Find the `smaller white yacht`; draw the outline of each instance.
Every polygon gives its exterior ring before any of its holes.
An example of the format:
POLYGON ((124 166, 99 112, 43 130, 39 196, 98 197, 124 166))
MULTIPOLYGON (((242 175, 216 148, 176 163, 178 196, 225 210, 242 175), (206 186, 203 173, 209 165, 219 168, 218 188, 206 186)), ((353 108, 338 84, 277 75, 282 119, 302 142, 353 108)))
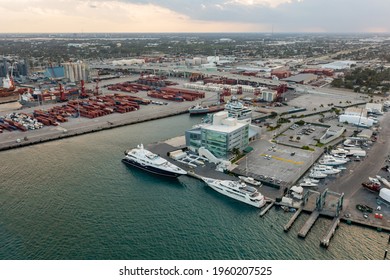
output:
POLYGON ((203 177, 202 176, 202 180, 209 186, 216 191, 224 195, 237 200, 256 207, 259 208, 263 207, 266 203, 264 196, 255 188, 244 183, 245 182, 226 180, 221 180, 203 177))
POLYGON ((300 187, 317 187, 318 185, 318 184, 313 182, 313 181, 309 179, 305 179, 307 180, 304 180, 300 183, 299 184, 300 187))
POLYGON ((342 165, 348 162, 348 159, 345 158, 335 157, 331 155, 324 155, 323 159, 319 160, 319 163, 322 165, 326 165, 333 166, 342 165))
POLYGON ((299 185, 299 186, 304 187, 314 187, 318 186, 318 184, 319 180, 308 178, 304 178, 304 179, 299 185))
POLYGON ((259 181, 258 181, 251 177, 242 176, 238 176, 238 178, 242 181, 251 185, 253 185, 259 187, 263 184, 259 181))
POLYGON ((321 173, 329 175, 334 175, 340 173, 341 171, 340 169, 334 168, 330 166, 324 165, 315 165, 312 170, 315 171, 321 172, 321 173))
POLYGON ((318 179, 322 179, 327 177, 327 174, 325 174, 319 171, 314 171, 312 170, 309 175, 310 178, 318 179))
POLYGON ((379 178, 368 177, 369 181, 373 183, 381 185, 381 183, 379 179, 379 178))

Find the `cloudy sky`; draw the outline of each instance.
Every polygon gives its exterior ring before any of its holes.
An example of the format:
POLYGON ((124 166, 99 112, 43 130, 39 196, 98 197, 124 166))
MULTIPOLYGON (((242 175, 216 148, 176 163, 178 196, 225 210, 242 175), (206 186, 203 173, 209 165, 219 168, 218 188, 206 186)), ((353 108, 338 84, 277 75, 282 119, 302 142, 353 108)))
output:
POLYGON ((390 32, 390 0, 96 0, 92 1, 86 0, 0 0, 0 33, 51 32, 196 32, 272 32, 336 32, 390 32))

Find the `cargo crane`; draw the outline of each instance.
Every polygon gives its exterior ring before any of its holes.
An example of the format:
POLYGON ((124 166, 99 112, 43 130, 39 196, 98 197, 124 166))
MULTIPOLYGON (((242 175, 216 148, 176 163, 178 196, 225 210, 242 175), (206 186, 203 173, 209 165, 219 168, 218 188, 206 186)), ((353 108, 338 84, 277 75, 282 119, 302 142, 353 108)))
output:
POLYGON ((99 78, 99 73, 98 76, 96 80, 95 91, 94 90, 94 95, 97 96, 99 95, 99 83, 100 79, 99 78))
POLYGON ((276 89, 277 92, 275 101, 278 102, 282 102, 283 100, 282 94, 286 92, 288 90, 287 85, 287 84, 282 83, 284 84, 280 84, 276 89))
POLYGON ((86 98, 90 96, 86 93, 85 84, 84 80, 82 80, 80 81, 81 85, 81 92, 79 96, 79 98, 86 98))

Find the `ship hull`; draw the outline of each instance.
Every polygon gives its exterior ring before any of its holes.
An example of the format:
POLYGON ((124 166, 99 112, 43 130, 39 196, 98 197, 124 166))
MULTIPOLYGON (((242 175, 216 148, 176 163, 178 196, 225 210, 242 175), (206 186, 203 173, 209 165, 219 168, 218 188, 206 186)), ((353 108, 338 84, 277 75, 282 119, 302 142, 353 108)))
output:
POLYGON ((146 165, 142 165, 137 162, 129 160, 130 159, 124 158, 123 157, 122 162, 130 166, 136 167, 140 169, 148 172, 154 174, 172 178, 176 178, 181 175, 183 175, 184 174, 175 173, 170 171, 164 170, 159 169, 152 166, 146 165))
POLYGON ((196 115, 212 113, 224 110, 224 107, 217 107, 213 108, 209 107, 210 108, 202 109, 189 109, 190 116, 191 115, 196 115))

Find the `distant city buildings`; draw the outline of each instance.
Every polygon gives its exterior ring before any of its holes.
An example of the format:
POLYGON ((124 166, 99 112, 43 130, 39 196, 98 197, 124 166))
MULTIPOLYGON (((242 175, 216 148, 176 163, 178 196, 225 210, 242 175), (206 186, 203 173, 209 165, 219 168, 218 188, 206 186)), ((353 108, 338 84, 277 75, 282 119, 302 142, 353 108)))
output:
POLYGON ((7 75, 15 77, 27 76, 28 74, 28 67, 27 60, 23 59, 15 58, 9 58, 3 57, 3 58, 0 62, 0 77, 6 77, 7 75))

